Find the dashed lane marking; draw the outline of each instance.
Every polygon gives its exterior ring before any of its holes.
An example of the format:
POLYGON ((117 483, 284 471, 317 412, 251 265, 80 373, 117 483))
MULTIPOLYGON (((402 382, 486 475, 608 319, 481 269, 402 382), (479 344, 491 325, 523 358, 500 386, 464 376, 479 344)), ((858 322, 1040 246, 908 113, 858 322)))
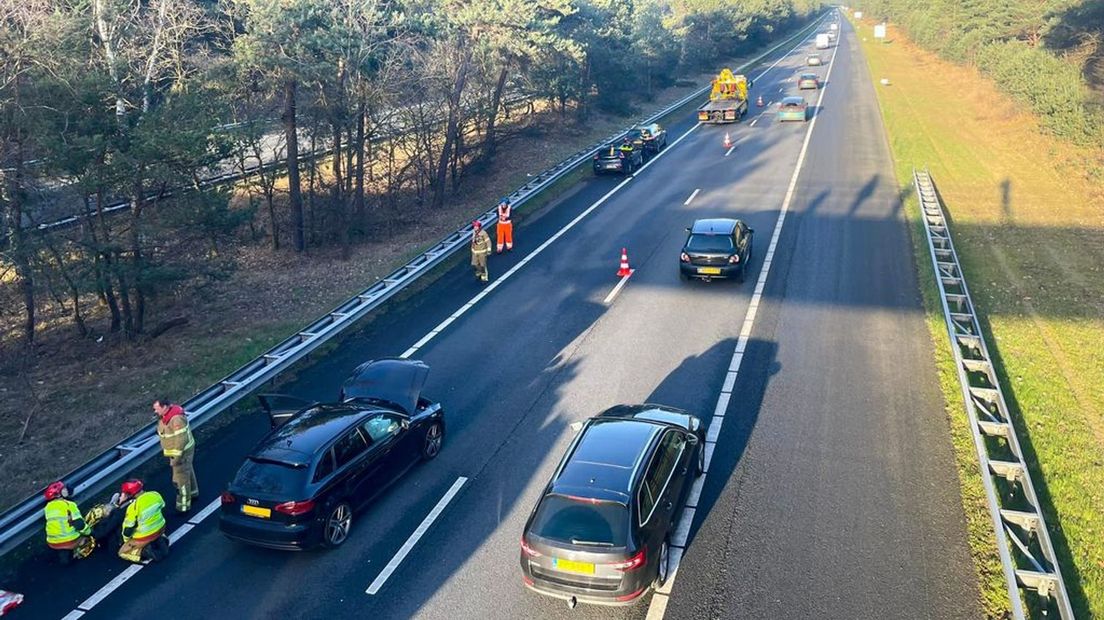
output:
MULTIPOLYGON (((711 421, 705 444, 705 471, 692 488, 687 501, 687 505, 672 537, 672 552, 669 557, 672 564, 669 577, 664 585, 654 595, 648 609, 647 620, 663 620, 670 595, 678 570, 675 551, 678 550, 678 562, 682 558, 705 479, 708 473, 724 419, 723 415, 727 408, 751 333, 786 216, 791 204, 798 179, 806 156, 812 133, 818 117, 814 116, 809 125, 774 228, 771 239, 740 333, 724 384, 718 398, 714 417, 711 421)), ((822 89, 817 100, 818 109, 827 89, 822 89)), ((828 76, 835 63, 830 61, 828 76)), ((835 48, 831 57, 834 61, 835 48)))

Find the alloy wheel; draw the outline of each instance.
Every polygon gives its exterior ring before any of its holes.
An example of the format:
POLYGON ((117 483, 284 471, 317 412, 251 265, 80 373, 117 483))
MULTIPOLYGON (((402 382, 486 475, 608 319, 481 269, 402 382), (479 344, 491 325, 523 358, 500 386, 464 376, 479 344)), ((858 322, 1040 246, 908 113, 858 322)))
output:
POLYGON ((423 457, 427 460, 435 458, 440 452, 443 442, 443 431, 440 423, 433 423, 426 432, 425 441, 423 448, 423 457))
POLYGON ((350 505, 342 501, 332 509, 325 523, 325 540, 328 546, 335 547, 339 546, 347 539, 351 526, 352 511, 350 505))

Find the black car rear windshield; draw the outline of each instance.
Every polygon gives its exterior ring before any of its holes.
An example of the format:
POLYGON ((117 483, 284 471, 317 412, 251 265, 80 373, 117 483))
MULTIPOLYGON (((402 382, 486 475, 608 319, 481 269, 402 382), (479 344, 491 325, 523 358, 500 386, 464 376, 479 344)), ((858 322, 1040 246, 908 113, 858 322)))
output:
POLYGON ((304 489, 308 467, 250 457, 243 463, 236 476, 234 486, 238 487, 243 491, 247 491, 270 494, 289 494, 293 497, 304 489))
POLYGON ((576 545, 608 547, 621 547, 627 545, 627 530, 629 521, 628 510, 625 505, 610 501, 596 501, 556 494, 552 494, 545 497, 533 522, 532 533, 543 538, 576 545))
POLYGON ((686 246, 688 251, 695 252, 719 252, 717 253, 730 252, 733 250, 733 243, 731 235, 713 234, 692 234, 689 239, 686 246))

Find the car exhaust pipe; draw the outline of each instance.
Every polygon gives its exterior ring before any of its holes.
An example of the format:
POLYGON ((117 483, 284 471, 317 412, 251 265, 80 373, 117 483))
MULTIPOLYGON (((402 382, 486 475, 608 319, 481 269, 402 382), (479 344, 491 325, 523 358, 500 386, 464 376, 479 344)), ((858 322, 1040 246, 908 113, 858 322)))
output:
POLYGON ((571 598, 567 600, 567 605, 569 609, 574 610, 577 605, 577 601, 576 597, 572 596, 571 598))

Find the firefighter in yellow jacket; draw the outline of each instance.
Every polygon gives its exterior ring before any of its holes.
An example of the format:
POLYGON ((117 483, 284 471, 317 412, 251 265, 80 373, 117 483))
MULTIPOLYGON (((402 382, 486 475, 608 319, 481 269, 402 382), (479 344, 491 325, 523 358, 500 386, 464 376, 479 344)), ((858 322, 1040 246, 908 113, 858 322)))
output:
POLYGON ((473 235, 471 243, 471 259, 476 278, 484 282, 488 282, 489 278, 487 263, 488 257, 492 250, 492 243, 490 238, 486 231, 482 229, 482 224, 478 220, 473 222, 473 235))
POLYGON ((146 491, 141 480, 128 480, 121 485, 121 502, 128 502, 122 524, 122 544, 118 553, 120 558, 137 564, 147 560, 159 561, 167 556, 169 551, 168 538, 163 534, 167 523, 162 512, 165 504, 161 495, 155 491, 146 491))
POLYGON ((63 482, 57 481, 48 486, 44 494, 47 503, 44 510, 46 525, 46 538, 48 546, 57 552, 60 563, 66 565, 75 558, 87 557, 87 553, 83 553, 90 544, 93 549, 95 544, 91 537, 91 528, 86 522, 77 504, 69 499, 69 490, 63 482))
POLYGON ((180 512, 190 511, 192 499, 199 494, 198 487, 193 465, 195 442, 184 411, 181 407, 165 399, 160 399, 153 402, 153 409, 157 417, 157 430, 164 456, 168 458, 172 471, 172 479, 177 492, 176 499, 176 509, 180 512))

